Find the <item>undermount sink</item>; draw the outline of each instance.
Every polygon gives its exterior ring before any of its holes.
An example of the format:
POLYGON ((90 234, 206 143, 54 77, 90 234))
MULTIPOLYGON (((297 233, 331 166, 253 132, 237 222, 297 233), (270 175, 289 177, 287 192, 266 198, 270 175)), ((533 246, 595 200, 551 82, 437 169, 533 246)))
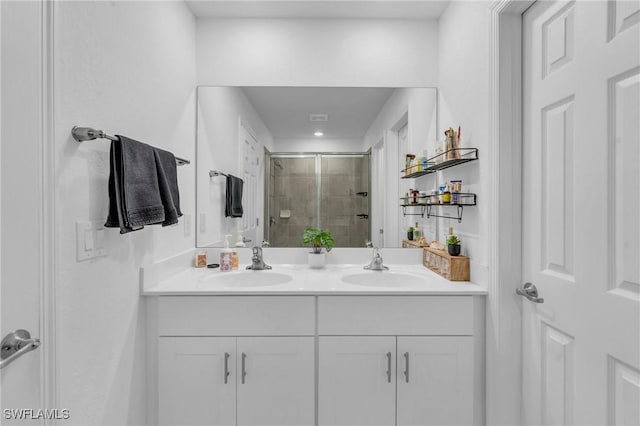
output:
POLYGON ((416 276, 399 272, 379 271, 372 271, 368 272, 364 272, 347 275, 341 278, 344 283, 369 287, 398 287, 414 285, 417 278, 416 276))
POLYGON ((280 285, 292 281, 292 275, 269 271, 239 271, 223 272, 217 271, 205 279, 206 285, 219 285, 225 287, 267 287, 280 285))

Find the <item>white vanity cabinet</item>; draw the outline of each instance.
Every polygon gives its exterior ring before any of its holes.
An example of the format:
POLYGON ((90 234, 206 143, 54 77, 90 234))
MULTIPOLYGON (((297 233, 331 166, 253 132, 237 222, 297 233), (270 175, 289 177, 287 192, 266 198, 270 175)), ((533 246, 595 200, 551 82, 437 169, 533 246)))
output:
POLYGON ((149 380, 148 424, 165 425, 318 425, 323 426, 354 425, 484 425, 484 297, 472 295, 417 295, 238 295, 157 296, 148 298, 149 380))
POLYGON ((321 296, 318 301, 319 367, 318 424, 322 426, 337 425, 399 425, 461 425, 482 424, 484 419, 482 367, 478 358, 482 359, 484 318, 483 300, 468 296, 321 296))
POLYGON ((285 425, 298 426, 315 425, 315 302, 313 297, 195 296, 159 297, 150 309, 150 315, 156 316, 157 329, 155 333, 157 357, 151 364, 157 365, 157 391, 150 399, 150 424, 169 425, 285 425))

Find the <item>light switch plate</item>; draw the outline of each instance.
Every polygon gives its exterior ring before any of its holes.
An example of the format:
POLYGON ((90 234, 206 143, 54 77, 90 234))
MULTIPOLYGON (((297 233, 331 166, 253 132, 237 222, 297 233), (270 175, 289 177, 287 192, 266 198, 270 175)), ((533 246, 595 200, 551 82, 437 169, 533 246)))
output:
POLYGON ((106 255, 106 251, 103 245, 105 231, 101 220, 97 220, 95 221, 82 221, 76 222, 76 258, 78 262, 87 260, 106 255))

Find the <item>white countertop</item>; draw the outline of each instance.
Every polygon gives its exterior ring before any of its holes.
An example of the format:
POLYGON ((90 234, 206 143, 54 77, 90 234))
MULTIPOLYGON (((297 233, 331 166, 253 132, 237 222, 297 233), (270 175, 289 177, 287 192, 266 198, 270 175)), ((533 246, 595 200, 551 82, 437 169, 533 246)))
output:
POLYGON ((272 270, 248 271, 242 263, 239 270, 223 272, 218 268, 214 269, 189 267, 173 269, 170 276, 142 280, 142 295, 149 296, 172 295, 370 295, 486 295, 487 291, 484 287, 468 282, 451 282, 420 265, 394 264, 387 265, 390 270, 382 271, 365 271, 362 264, 329 264, 323 269, 311 269, 307 264, 272 264, 272 270))

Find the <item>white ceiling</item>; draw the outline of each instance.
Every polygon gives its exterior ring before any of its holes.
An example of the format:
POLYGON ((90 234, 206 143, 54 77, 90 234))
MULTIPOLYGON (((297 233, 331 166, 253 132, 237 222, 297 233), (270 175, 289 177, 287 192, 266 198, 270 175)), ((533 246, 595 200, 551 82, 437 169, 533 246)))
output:
POLYGON ((321 18, 404 19, 438 19, 449 3, 449 0, 444 1, 436 0, 283 0, 276 1, 271 0, 185 0, 195 17, 212 18, 321 18))
POLYGON ((319 130, 324 132, 324 138, 333 139, 362 138, 395 88, 335 88, 319 87, 315 88, 293 87, 244 87, 244 92, 275 139, 304 138, 314 138, 313 133, 319 130), (329 114, 328 122, 310 122, 309 114, 329 114))

